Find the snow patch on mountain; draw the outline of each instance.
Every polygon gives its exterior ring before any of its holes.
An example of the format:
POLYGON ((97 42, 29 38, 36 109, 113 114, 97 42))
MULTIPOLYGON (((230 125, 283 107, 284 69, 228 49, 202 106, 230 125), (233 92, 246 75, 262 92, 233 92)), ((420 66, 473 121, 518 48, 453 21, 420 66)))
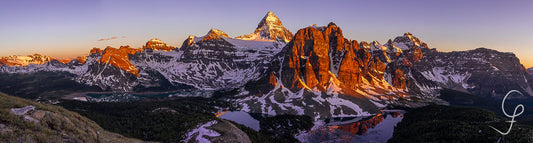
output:
POLYGON ((473 86, 470 86, 467 82, 467 81, 471 75, 470 73, 466 72, 456 72, 452 70, 454 69, 448 69, 444 67, 435 67, 430 71, 425 71, 420 73, 427 79, 440 83, 444 85, 454 84, 458 84, 462 86, 465 89, 473 88, 473 86))
POLYGON ((283 114, 308 115, 314 118, 345 117, 352 117, 369 116, 373 114, 370 109, 363 109, 359 104, 368 104, 366 107, 378 109, 375 104, 365 99, 358 98, 342 94, 336 93, 341 91, 335 91, 333 90, 338 89, 333 83, 329 90, 330 94, 321 92, 317 89, 309 89, 303 88, 296 92, 294 92, 282 86, 278 86, 270 91, 269 93, 259 96, 247 95, 244 98, 236 99, 235 102, 240 104, 242 111, 254 113, 261 113, 273 116, 283 114), (375 107, 368 107, 373 106, 375 107))

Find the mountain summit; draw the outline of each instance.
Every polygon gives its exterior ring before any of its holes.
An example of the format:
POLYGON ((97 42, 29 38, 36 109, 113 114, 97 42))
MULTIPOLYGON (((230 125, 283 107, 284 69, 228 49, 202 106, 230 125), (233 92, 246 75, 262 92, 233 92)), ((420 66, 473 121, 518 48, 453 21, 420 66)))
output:
POLYGON ((282 23, 276 15, 271 11, 269 11, 263 18, 259 23, 256 29, 253 33, 236 37, 234 38, 239 39, 246 40, 265 41, 269 41, 282 40, 287 43, 291 40, 294 35, 282 25, 282 23))
POLYGON ((166 51, 171 51, 176 48, 175 47, 167 45, 166 43, 156 38, 154 38, 147 42, 145 46, 143 46, 143 49, 150 49, 166 51))
POLYGON ((402 50, 406 50, 411 49, 415 47, 423 47, 428 48, 428 45, 420 40, 420 39, 416 37, 412 34, 408 32, 403 34, 405 35, 397 37, 393 40, 389 40, 384 46, 390 47, 394 47, 393 49, 397 48, 396 47, 402 50))
POLYGON ((229 36, 224 32, 218 29, 211 29, 202 39, 202 41, 214 39, 219 39, 223 37, 229 38, 229 36))

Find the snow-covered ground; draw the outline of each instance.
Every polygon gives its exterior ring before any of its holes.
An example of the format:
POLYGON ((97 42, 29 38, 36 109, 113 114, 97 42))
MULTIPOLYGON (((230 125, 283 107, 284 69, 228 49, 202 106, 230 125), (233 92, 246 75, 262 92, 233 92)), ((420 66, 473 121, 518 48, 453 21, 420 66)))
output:
POLYGON ((213 130, 209 129, 206 128, 209 127, 218 123, 216 120, 213 120, 199 126, 197 127, 199 128, 194 129, 187 134, 187 138, 182 142, 194 142, 205 143, 209 143, 212 142, 204 137, 205 136, 210 137, 214 137, 222 135, 221 134, 213 130))

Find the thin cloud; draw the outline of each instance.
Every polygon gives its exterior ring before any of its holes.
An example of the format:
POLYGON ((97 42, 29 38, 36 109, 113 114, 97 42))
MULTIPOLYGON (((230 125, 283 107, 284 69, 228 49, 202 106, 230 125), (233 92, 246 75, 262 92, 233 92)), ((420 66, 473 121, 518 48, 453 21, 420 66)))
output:
MULTIPOLYGON (((119 37, 113 37, 109 38, 104 38, 106 39, 103 38, 96 41, 104 41, 116 39, 119 39, 119 37)), ((126 38, 126 36, 121 36, 121 38, 126 38)))

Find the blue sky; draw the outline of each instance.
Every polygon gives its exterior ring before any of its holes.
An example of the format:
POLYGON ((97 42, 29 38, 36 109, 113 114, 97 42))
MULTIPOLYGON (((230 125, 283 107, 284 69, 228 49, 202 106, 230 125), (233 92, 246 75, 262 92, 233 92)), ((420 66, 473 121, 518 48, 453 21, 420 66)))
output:
POLYGON ((332 21, 342 28, 346 38, 361 41, 371 41, 376 40, 382 43, 406 32, 410 32, 440 51, 465 50, 484 47, 506 52, 514 52, 528 68, 533 66, 533 10, 533 1, 452 0, 412 1, 384 0, 370 1, 301 1, 297 0, 245 1, 230 0, 226 1, 189 1, 151 0, 111 0, 89 1, 55 0, 46 1, 32 0, 18 0, 16 1, 0 1, 0 56, 17 55, 25 55, 37 53, 63 58, 86 55, 91 48, 98 47, 129 45, 135 47, 139 47, 152 38, 157 38, 171 45, 180 46, 188 35, 204 35, 212 28, 220 29, 233 37, 253 32, 259 21, 269 10, 274 12, 288 29, 294 33, 299 29, 313 24, 324 25, 332 21), (98 39, 111 39, 101 41, 98 39))

